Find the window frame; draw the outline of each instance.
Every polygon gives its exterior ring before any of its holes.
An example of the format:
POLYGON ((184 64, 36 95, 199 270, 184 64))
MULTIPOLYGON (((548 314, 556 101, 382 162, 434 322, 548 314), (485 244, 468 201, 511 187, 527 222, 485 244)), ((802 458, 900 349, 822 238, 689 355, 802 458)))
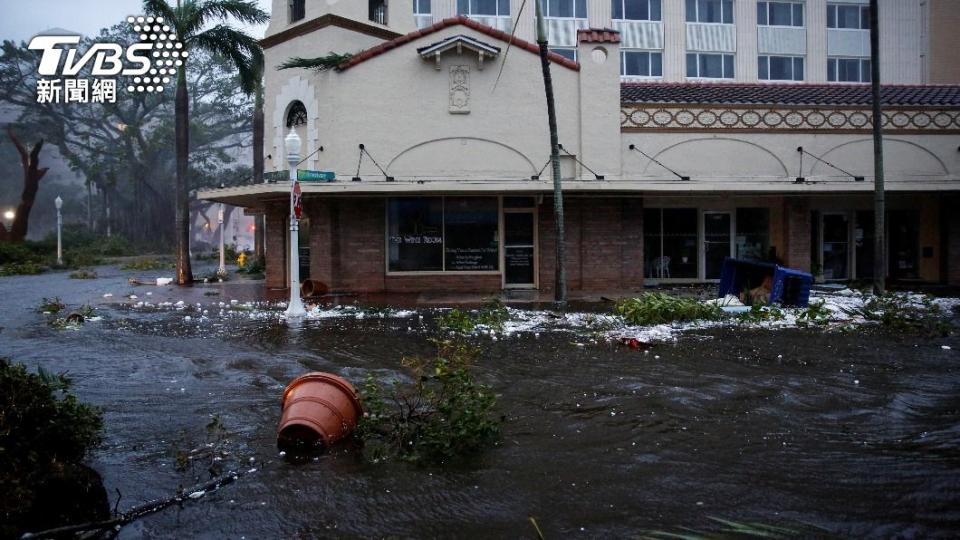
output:
POLYGON ((456 9, 457 15, 461 15, 469 17, 500 17, 507 18, 511 17, 510 10, 510 1, 506 2, 507 13, 502 13, 500 8, 503 0, 495 0, 496 10, 497 14, 490 14, 474 13, 474 5, 479 0, 458 0, 456 3, 456 9), (460 8, 460 2, 467 2, 467 13, 461 13, 460 8))
POLYGON ((806 75, 805 56, 796 55, 762 54, 758 56, 758 80, 774 82, 804 82, 806 75), (778 58, 791 59, 790 66, 791 78, 787 79, 775 79, 770 76, 770 58, 778 58), (802 77, 796 79, 797 65, 799 60, 802 77), (767 78, 761 77, 761 71, 766 63, 766 68, 767 78))
POLYGON ((871 58, 867 57, 831 56, 827 58, 827 79, 830 83, 853 84, 868 84, 872 82, 872 73, 871 58), (855 81, 845 80, 839 80, 840 66, 840 61, 857 61, 859 79, 855 81), (831 64, 834 64, 833 77, 831 80, 831 64))
POLYGON ((575 62, 579 61, 576 47, 559 46, 557 47, 549 47, 549 52, 558 54, 566 58, 575 62), (572 52, 572 56, 563 53, 565 52, 572 52))
POLYGON ((786 0, 762 0, 757 3, 758 7, 758 26, 781 28, 805 28, 806 19, 805 10, 806 4, 803 2, 798 2, 786 0), (786 4, 790 5, 790 13, 791 23, 786 25, 770 23, 771 17, 771 4, 786 4), (800 25, 796 24, 796 6, 800 6, 800 25), (760 11, 764 7, 766 11, 765 22, 761 22, 760 11))
POLYGON ((717 52, 688 52, 686 55, 686 77, 688 80, 693 79, 718 80, 735 80, 736 76, 735 59, 735 53, 717 52), (700 69, 701 65, 700 56, 721 56, 721 65, 722 77, 710 77, 702 75, 700 69), (691 55, 696 57, 697 74, 692 76, 689 73, 689 64, 691 55), (729 57, 730 76, 727 76, 727 60, 729 57))
MULTIPOLYGON (((410 195, 406 196, 385 197, 383 238, 384 244, 384 268, 386 276, 429 276, 482 275, 502 275, 504 271, 503 253, 504 249, 503 236, 503 197, 494 195, 410 195), (441 236, 440 248, 441 254, 441 270, 390 270, 390 201, 397 199, 441 199, 441 224, 440 228, 441 236), (497 231, 495 236, 497 243, 496 270, 446 270, 447 265, 446 242, 447 226, 446 222, 447 214, 447 198, 468 198, 491 199, 496 201, 496 223, 497 231)), ((535 258, 536 254, 537 245, 535 246, 535 258)))
POLYGON ((611 18, 613 21, 636 22, 662 22, 663 17, 662 10, 662 0, 611 0, 611 18), (647 19, 642 19, 626 18, 627 10, 627 3, 632 1, 635 2, 646 2, 647 6, 647 19), (659 17, 655 19, 652 17, 653 11, 652 6, 657 4, 659 17), (613 6, 620 5, 620 18, 616 17, 617 10, 613 6))
POLYGON ((686 8, 689 8, 691 1, 695 7, 694 12, 693 20, 691 20, 691 14, 689 9, 685 9, 685 18, 687 23, 704 24, 715 24, 734 25, 736 21, 735 12, 733 4, 734 0, 686 0, 686 8), (721 17, 719 22, 711 21, 704 21, 700 20, 700 14, 699 9, 701 1, 716 1, 720 2, 720 13, 721 17), (730 21, 724 20, 727 12, 725 5, 730 5, 730 21))
POLYGON ((546 18, 564 20, 584 20, 588 18, 587 7, 587 0, 539 0, 543 9, 545 19, 546 18), (572 3, 571 10, 574 14, 573 16, 568 16, 550 15, 551 2, 565 2, 568 1, 572 3), (582 7, 583 11, 582 17, 578 12, 578 7, 582 7))
POLYGON ((288 7, 288 24, 293 24, 302 21, 306 18, 306 0, 289 0, 288 7), (297 17, 298 13, 298 5, 299 7, 299 17, 297 17))
POLYGON ((415 16, 423 16, 432 15, 432 0, 413 0, 413 12, 415 16), (425 12, 419 11, 420 3, 426 1, 429 10, 425 12))
POLYGON ((857 3, 831 2, 827 4, 827 28, 833 30, 860 31, 870 31, 870 23, 869 6, 857 3), (858 28, 841 27, 837 26, 839 21, 839 7, 847 7, 858 8, 858 28), (831 11, 833 11, 833 26, 831 26, 831 11))
POLYGON ((626 79, 663 79, 663 50, 633 49, 621 49, 620 54, 620 77, 626 79), (650 74, 644 75, 626 74, 626 54, 647 54, 647 67, 650 74), (656 75, 652 74, 653 60, 653 55, 660 55, 660 73, 656 75))

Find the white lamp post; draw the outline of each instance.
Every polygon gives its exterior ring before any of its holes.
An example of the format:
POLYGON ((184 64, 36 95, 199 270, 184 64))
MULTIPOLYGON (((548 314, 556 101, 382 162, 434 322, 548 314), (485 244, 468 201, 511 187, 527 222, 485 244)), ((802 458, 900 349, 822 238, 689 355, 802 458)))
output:
POLYGON ((62 249, 62 215, 61 210, 63 202, 62 197, 57 196, 54 202, 57 212, 57 262, 58 266, 63 266, 62 249))
POLYGON ((226 273, 225 264, 224 241, 224 205, 221 203, 218 214, 218 220, 220 236, 219 243, 219 265, 218 274, 223 277, 226 273))
POLYGON ((289 168, 289 176, 291 185, 290 200, 290 254, 289 259, 290 263, 289 274, 290 299, 286 313, 287 318, 303 317, 306 313, 300 297, 300 295, 298 230, 299 226, 295 210, 296 196, 294 192, 297 182, 297 172, 296 168, 300 160, 301 140, 292 127, 285 139, 285 146, 289 168))

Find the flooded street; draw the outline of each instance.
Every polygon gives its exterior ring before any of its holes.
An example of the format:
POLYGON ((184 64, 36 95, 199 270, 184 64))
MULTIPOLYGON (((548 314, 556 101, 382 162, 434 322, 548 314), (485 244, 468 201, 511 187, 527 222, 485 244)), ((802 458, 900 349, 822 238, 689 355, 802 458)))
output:
POLYGON ((223 470, 251 471, 234 484, 180 508, 173 507, 124 528, 120 538, 506 537, 535 538, 531 515, 547 537, 635 537, 651 531, 712 530, 715 518, 788 527, 818 536, 869 537, 955 537, 960 528, 960 338, 931 339, 889 335, 869 327, 858 331, 705 329, 682 334, 677 342, 657 345, 645 352, 567 332, 520 333, 495 340, 488 336, 470 338, 484 350, 477 377, 498 392, 498 411, 506 417, 501 443, 472 465, 428 469, 403 463, 367 464, 347 445, 306 464, 290 464, 278 455, 275 436, 284 384, 306 371, 331 371, 358 384, 369 374, 385 379, 403 376, 402 356, 431 354, 432 316, 330 317, 290 326, 279 320, 280 309, 259 317, 241 310, 219 318, 219 301, 227 305, 243 284, 209 284, 185 291, 169 287, 127 285, 131 273, 100 266, 100 280, 71 280, 63 273, 0 279, 0 356, 72 376, 77 397, 105 409, 105 442, 93 455, 92 466, 102 475, 111 499, 121 510, 208 479, 208 461, 178 468, 177 454, 210 444, 224 452, 223 470), (52 329, 35 309, 43 297, 58 296, 73 309, 89 302, 101 318, 76 329, 52 329), (202 303, 200 310, 174 311, 131 308, 149 292, 155 301, 202 303), (206 429, 214 417, 223 425, 222 434, 206 429))

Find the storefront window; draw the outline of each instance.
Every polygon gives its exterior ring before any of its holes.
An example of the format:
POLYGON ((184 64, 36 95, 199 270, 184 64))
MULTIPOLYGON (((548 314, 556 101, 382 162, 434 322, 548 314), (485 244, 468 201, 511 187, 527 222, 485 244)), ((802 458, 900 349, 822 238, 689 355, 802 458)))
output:
POLYGON ((498 231, 499 214, 497 198, 487 197, 455 197, 435 198, 400 198, 388 200, 388 268, 392 272, 449 271, 497 271, 499 258, 498 231))
POLYGON ((769 243, 769 208, 739 208, 736 212, 736 258, 741 259, 761 261, 768 259, 769 243))
POLYGON ((496 198, 458 197, 447 197, 444 204, 444 213, 445 233, 444 237, 445 271, 494 271, 498 269, 499 252, 498 247, 498 204, 496 198))
POLYGON ((644 209, 644 249, 647 277, 661 279, 696 279, 698 275, 698 209, 687 209, 644 209))
POLYGON ((411 271, 443 271, 443 207, 441 198, 400 198, 388 200, 388 236, 389 270, 394 272, 411 271))

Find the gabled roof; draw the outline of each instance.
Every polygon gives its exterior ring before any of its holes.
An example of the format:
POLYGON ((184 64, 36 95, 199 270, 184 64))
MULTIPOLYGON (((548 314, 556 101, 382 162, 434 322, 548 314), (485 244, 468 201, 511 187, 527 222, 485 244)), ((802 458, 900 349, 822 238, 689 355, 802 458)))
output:
MULTIPOLYGON (((507 33, 482 24, 465 16, 458 16, 442 20, 432 25, 374 46, 353 56, 346 62, 337 67, 339 71, 347 70, 355 66, 390 50, 453 26, 462 25, 504 42, 511 43, 514 48, 523 49, 535 54, 539 54, 539 48, 536 44, 514 37, 507 33)), ((578 71, 580 67, 578 63, 555 53, 549 53, 548 57, 551 62, 565 67, 569 69, 578 71)))
MULTIPOLYGON (((757 84, 725 83, 628 83, 621 84, 621 102, 625 104, 640 103, 663 103, 729 105, 803 105, 852 106, 859 107, 870 106, 872 102, 871 86, 867 84, 802 84, 780 83, 757 84)), ((881 105, 886 106, 960 107, 960 86, 884 85, 881 89, 881 105)))
POLYGON ((448 50, 465 46, 474 50, 482 51, 490 55, 495 56, 500 53, 500 48, 461 34, 460 35, 452 36, 438 42, 416 49, 423 56, 428 56, 433 54, 442 53, 448 50))

